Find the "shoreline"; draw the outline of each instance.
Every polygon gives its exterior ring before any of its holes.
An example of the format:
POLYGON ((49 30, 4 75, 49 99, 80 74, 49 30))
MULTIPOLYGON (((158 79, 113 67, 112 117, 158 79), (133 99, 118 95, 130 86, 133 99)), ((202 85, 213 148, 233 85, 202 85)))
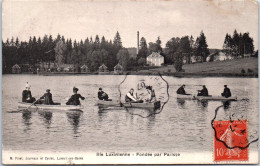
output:
MULTIPOLYGON (((109 72, 101 73, 96 72, 82 73, 78 72, 60 73, 56 73, 58 72, 52 73, 43 73, 35 74, 29 73, 11 74, 9 75, 29 75, 48 76, 73 76, 92 75, 145 75, 157 75, 159 74, 163 76, 168 76, 190 78, 210 77, 231 77, 250 78, 258 78, 258 73, 191 73, 179 72, 174 73, 166 72, 155 72, 157 71, 151 72, 142 72, 128 71, 130 72, 125 72, 121 74, 114 74, 113 72, 107 73, 109 72)), ((6 75, 8 74, 3 74, 2 72, 2 75, 6 75)))

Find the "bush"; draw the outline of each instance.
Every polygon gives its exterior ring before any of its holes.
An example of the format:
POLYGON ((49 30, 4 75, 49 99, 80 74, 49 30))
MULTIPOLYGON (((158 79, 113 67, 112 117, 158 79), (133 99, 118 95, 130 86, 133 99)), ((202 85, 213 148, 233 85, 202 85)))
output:
POLYGON ((243 68, 241 71, 242 74, 245 74, 245 70, 243 68))
POLYGON ((140 64, 142 66, 146 64, 146 59, 144 58, 140 58, 140 60, 139 58, 137 62, 139 66, 140 64))

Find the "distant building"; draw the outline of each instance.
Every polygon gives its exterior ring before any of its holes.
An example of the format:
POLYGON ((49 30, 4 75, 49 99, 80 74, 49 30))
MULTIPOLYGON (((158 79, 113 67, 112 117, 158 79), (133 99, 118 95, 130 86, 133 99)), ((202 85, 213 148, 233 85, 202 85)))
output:
POLYGON ((60 72, 73 72, 74 70, 75 69, 73 64, 60 64, 59 66, 58 64, 57 71, 60 72))
POLYGON ((37 70, 36 69, 33 65, 27 64, 21 64, 19 65, 21 69, 22 74, 23 73, 33 73, 37 70))
POLYGON ((99 72, 108 72, 108 70, 107 65, 106 67, 103 63, 99 68, 99 72))
POLYGON ((36 65, 38 73, 39 72, 50 72, 48 71, 53 70, 57 67, 55 67, 55 63, 51 62, 50 63, 46 62, 42 62, 36 65))
POLYGON ((228 60, 233 58, 229 55, 227 55, 222 51, 218 51, 214 53, 213 53, 208 56, 206 60, 207 62, 218 61, 223 61, 228 60))
POLYGON ((17 64, 15 64, 12 68, 12 72, 13 74, 17 74, 21 73, 21 67, 17 64))
POLYGON ((121 64, 120 66, 119 62, 114 68, 114 74, 122 74, 123 72, 123 68, 121 64))
POLYGON ((150 66, 162 66, 160 65, 164 64, 164 57, 158 53, 154 52, 152 54, 147 57, 147 64, 150 66))
POLYGON ((83 64, 80 68, 82 73, 90 72, 89 71, 89 67, 88 69, 87 65, 84 64, 84 66, 83 64))

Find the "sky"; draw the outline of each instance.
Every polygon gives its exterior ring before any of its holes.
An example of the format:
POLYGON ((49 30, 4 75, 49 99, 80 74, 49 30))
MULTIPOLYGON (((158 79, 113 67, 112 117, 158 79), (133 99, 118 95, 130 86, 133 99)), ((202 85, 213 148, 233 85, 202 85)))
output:
POLYGON ((2 40, 19 37, 20 40, 28 40, 30 36, 42 37, 46 34, 55 37, 59 34, 71 39, 84 40, 91 35, 94 39, 97 34, 100 38, 104 35, 107 40, 113 39, 117 31, 120 33, 124 47, 137 47, 137 31, 140 31, 140 37, 144 37, 148 43, 156 41, 159 35, 162 42, 162 48, 173 37, 192 36, 196 39, 202 30, 205 34, 209 48, 222 48, 226 33, 233 34, 235 29, 242 33, 249 32, 251 37, 254 39, 255 48, 258 49, 258 8, 257 1, 251 0, 242 1, 226 0, 153 0, 136 1, 134 0, 123 1, 93 0, 84 1, 60 0, 39 0, 35 1, 29 0, 4 0, 2 6, 2 40))

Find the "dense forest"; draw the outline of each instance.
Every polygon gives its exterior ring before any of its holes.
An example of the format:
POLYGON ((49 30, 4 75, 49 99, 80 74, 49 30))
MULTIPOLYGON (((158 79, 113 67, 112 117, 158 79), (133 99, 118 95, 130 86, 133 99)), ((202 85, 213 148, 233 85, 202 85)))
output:
MULTIPOLYGON (((49 64, 54 62, 58 66, 62 64, 72 64, 77 68, 85 63, 89 67, 90 71, 96 71, 101 64, 105 64, 111 71, 118 62, 123 66, 124 70, 138 66, 144 66, 146 63, 146 57, 153 52, 158 52, 165 57, 165 64, 173 64, 177 71, 181 71, 184 59, 187 63, 191 63, 192 56, 197 62, 205 62, 210 53, 209 50, 205 34, 201 31, 200 35, 194 40, 193 36, 173 37, 168 41, 166 43, 165 48, 162 49, 160 37, 158 37, 156 41, 147 43, 143 36, 140 40, 139 51, 136 57, 130 57, 128 50, 123 47, 119 32, 117 31, 113 40, 108 40, 102 35, 101 40, 97 34, 94 39, 91 37, 78 41, 70 39, 65 39, 65 37, 58 34, 56 38, 51 35, 42 37, 44 38, 34 36, 29 38, 28 42, 26 41, 20 41, 19 38, 2 41, 2 51, 3 73, 10 73, 13 65, 16 64, 28 64, 35 67, 40 63, 45 63, 49 64)), ((246 53, 251 55, 254 51, 253 39, 249 35, 249 33, 240 33, 239 35, 235 29, 233 36, 227 34, 224 41, 223 49, 226 53, 235 57, 242 56, 246 53)))

